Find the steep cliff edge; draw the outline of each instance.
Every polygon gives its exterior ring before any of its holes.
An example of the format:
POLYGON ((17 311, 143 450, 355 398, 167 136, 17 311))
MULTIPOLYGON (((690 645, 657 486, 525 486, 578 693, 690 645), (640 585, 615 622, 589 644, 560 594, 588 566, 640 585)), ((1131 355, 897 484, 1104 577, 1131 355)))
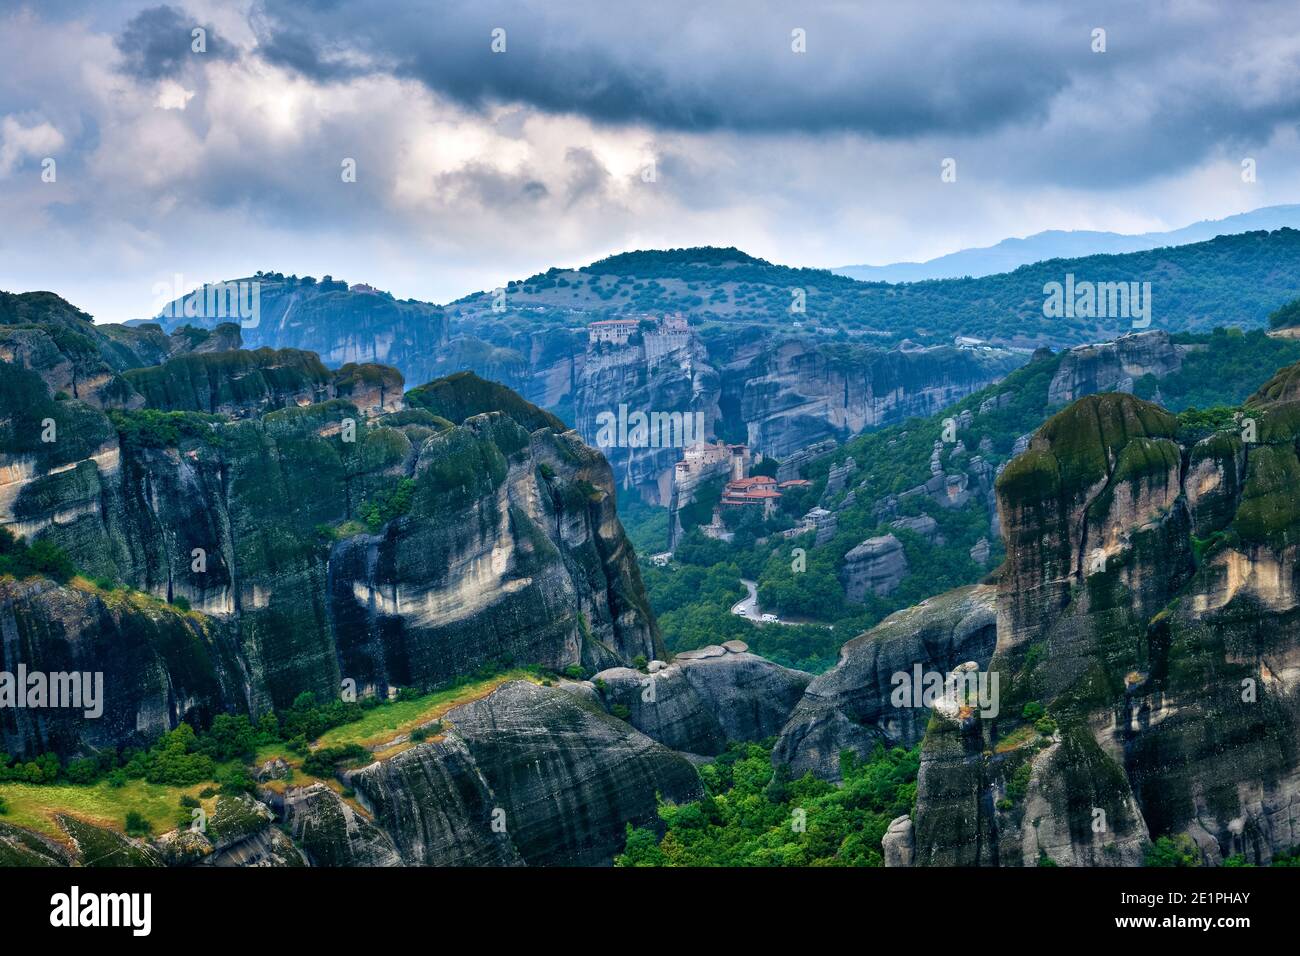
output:
POLYGON ((1000 711, 989 718, 955 701, 935 709, 923 751, 913 838, 916 864, 1034 865, 1044 858, 1063 865, 1137 864, 1149 839, 1186 833, 1210 863, 1237 854, 1258 863, 1300 843, 1300 753, 1297 746, 1300 582, 1294 574, 1300 519, 1297 497, 1295 369, 1285 370, 1249 401, 1241 432, 1223 431, 1194 443, 1179 436, 1175 419, 1153 406, 1122 394, 1086 397, 1051 419, 1001 475, 997 488, 1008 557, 998 588, 997 647, 988 671, 1001 675, 1000 711))
MULTIPOLYGON (((431 687, 489 664, 535 663, 561 670, 575 664, 598 668, 664 655, 629 546, 614 511, 612 474, 602 457, 537 409, 489 382, 473 401, 510 410, 475 413, 456 424, 421 408, 392 413, 373 403, 365 411, 339 398, 256 414, 260 399, 246 407, 251 417, 143 410, 112 418, 82 401, 54 399, 37 372, 0 363, 0 525, 28 539, 57 545, 91 578, 120 583, 165 601, 184 601, 205 616, 155 672, 143 659, 119 662, 155 676, 115 683, 113 706, 121 718, 80 729, 98 744, 129 744, 187 717, 200 722, 213 711, 261 712, 286 706, 304 690, 328 699, 347 677, 363 692, 385 696, 392 687, 431 687)), ((104 616, 92 597, 54 586, 38 605, 21 593, 5 604, 14 634, 31 633, 39 621, 104 616)), ((60 624, 42 641, 6 640, 0 666, 55 669, 73 650, 91 655, 77 635, 93 626, 60 624)), ((6 726, 6 746, 17 755, 45 746, 75 750, 78 727, 6 726)), ((200 357, 263 376, 262 353, 234 353, 200 357)), ((342 377, 366 383, 356 369, 343 368, 330 381, 336 390, 342 377)), ((157 662, 154 638, 133 638, 157 662)), ((145 628, 132 617, 120 628, 145 628)))
POLYGON ((1058 369, 1049 386, 1048 401, 1053 405, 1068 403, 1086 395, 1109 391, 1132 392, 1136 381, 1146 374, 1161 378, 1178 371, 1183 364, 1179 346, 1174 345, 1167 331, 1154 330, 1146 332, 1124 335, 1113 341, 1097 344, 1077 346, 1063 351, 1058 369))
POLYGON ((437 354, 447 344, 447 326, 442 310, 433 304, 408 299, 403 300, 363 284, 350 284, 327 276, 323 278, 288 276, 275 272, 265 272, 204 287, 165 304, 155 321, 169 331, 185 325, 211 329, 229 320, 228 300, 243 310, 237 317, 246 347, 292 348, 317 353, 326 365, 336 367, 351 363, 382 363, 396 368, 410 381, 425 382, 446 371, 438 369, 437 354), (220 307, 212 308, 214 297, 220 307))
POLYGON ((911 681, 917 667, 922 673, 947 672, 970 660, 985 668, 992 655, 996 628, 996 587, 978 584, 934 597, 917 606, 893 614, 871 630, 842 646, 837 666, 814 679, 781 731, 772 759, 788 766, 796 778, 809 771, 825 779, 840 779, 840 755, 845 749, 865 758, 878 744, 912 746, 922 739, 929 714, 929 706, 897 706, 890 701, 902 675, 911 681))
POLYGON ((928 415, 1001 378, 1024 362, 1023 357, 1000 351, 979 351, 946 347, 901 351, 853 345, 825 345, 799 339, 775 344, 757 356, 740 377, 739 415, 747 427, 749 444, 779 458, 826 438, 843 439, 868 427, 901 421, 908 417, 928 415))

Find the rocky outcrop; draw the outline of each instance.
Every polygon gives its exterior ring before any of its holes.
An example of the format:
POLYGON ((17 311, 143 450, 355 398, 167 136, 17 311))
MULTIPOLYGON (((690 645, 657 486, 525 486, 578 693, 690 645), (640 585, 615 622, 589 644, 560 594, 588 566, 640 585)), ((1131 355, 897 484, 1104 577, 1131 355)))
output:
POLYGON ((27 867, 60 867, 70 865, 73 857, 63 845, 39 834, 0 822, 0 866, 8 868, 27 867))
POLYGON ((741 741, 761 740, 777 732, 801 697, 812 676, 804 672, 782 667, 751 653, 742 641, 729 641, 720 646, 712 645, 695 650, 680 652, 675 656, 675 663, 682 667, 688 681, 715 716, 728 740, 741 741))
POLYGON ((645 335, 639 343, 630 342, 624 346, 601 346, 586 355, 573 395, 574 425, 589 445, 600 448, 627 487, 636 487, 650 503, 667 505, 671 497, 673 468, 681 458, 684 447, 713 439, 720 413, 718 405, 720 383, 717 371, 708 364, 706 350, 692 334, 684 333, 684 346, 660 355, 652 351, 650 342, 663 336, 645 335))
POLYGON ((186 325, 209 330, 237 318, 246 348, 298 349, 317 353, 326 366, 337 367, 352 363, 379 363, 397 368, 410 382, 430 381, 446 371, 437 367, 437 355, 448 339, 447 325, 441 308, 426 302, 396 299, 391 295, 361 284, 349 287, 347 283, 326 277, 318 281, 273 272, 226 281, 227 299, 237 295, 239 310, 210 307, 213 300, 221 305, 218 286, 206 286, 166 304, 155 321, 168 331, 186 325))
POLYGON ((1178 371, 1181 366, 1181 355, 1167 331, 1155 330, 1121 336, 1116 340, 1099 344, 1078 346, 1065 350, 1061 355, 1060 365, 1049 386, 1048 405, 1066 404, 1086 395, 1110 391, 1131 392, 1137 379, 1149 374, 1161 378, 1178 371))
POLYGON ((22 581, 0 580, 0 671, 11 673, 52 671, 79 676, 81 706, 0 708, 0 749, 10 754, 67 753, 151 741, 184 719, 202 726, 223 711, 248 709, 236 644, 228 632, 202 615, 184 613, 160 601, 122 591, 105 592, 87 583, 60 587, 41 577, 22 581))
POLYGON ((387 760, 377 762, 349 775, 349 782, 372 813, 377 824, 392 835, 403 863, 410 865, 442 865, 493 866, 522 864, 523 860, 508 833, 509 814, 484 777, 464 741, 454 734, 441 741, 415 746, 387 760))
POLYGON ((1140 862, 1149 839, 1189 835, 1210 864, 1236 854, 1261 864, 1300 839, 1300 760, 1295 676, 1300 674, 1299 589, 1294 575, 1300 519, 1293 492, 1300 474, 1294 370, 1285 370, 1250 400, 1240 429, 1182 443, 1173 417, 1128 395, 1092 396, 1077 402, 1045 424, 997 481, 1008 558, 998 586, 997 646, 989 670, 1002 676, 1001 706, 995 717, 937 707, 922 755, 915 820, 915 859, 918 864, 1035 865, 1045 858, 1062 865, 1125 865, 1140 862))
MULTIPOLYGON (((328 698, 348 676, 363 693, 386 694, 391 687, 435 686, 489 664, 512 662, 597 669, 663 653, 632 555, 615 512, 612 474, 602 457, 541 411, 489 382, 460 404, 471 415, 457 425, 422 408, 367 418, 353 404, 338 399, 240 420, 158 423, 128 414, 117 428, 104 414, 78 401, 53 401, 35 372, 0 363, 0 522, 18 535, 59 545, 89 576, 117 581, 166 601, 182 598, 206 616, 199 639, 175 640, 142 617, 113 621, 88 592, 56 587, 42 603, 27 590, 12 593, 12 633, 30 636, 4 644, 6 663, 49 668, 71 646, 98 669, 133 671, 116 683, 109 716, 84 728, 88 744, 134 743, 190 715, 287 707, 304 690, 328 698), (140 651, 134 659, 89 660, 111 638, 140 651), (58 623, 48 638, 30 629, 45 620, 58 623), (47 418, 57 431, 56 441, 41 441, 47 418), (82 633, 102 633, 105 640, 76 641, 82 633), (509 410, 477 414, 480 403, 509 410)), ((9 753, 73 747, 83 729, 42 716, 4 725, 9 753)))
POLYGON ((882 853, 885 867, 904 867, 912 865, 914 854, 914 843, 913 824, 910 816, 902 816, 892 820, 882 840, 882 853))
POLYGON ((401 865, 402 859, 388 834, 374 824, 367 813, 323 783, 314 783, 307 786, 289 789, 284 795, 283 812, 285 826, 313 866, 339 867, 344 866, 376 867, 401 865))
POLYGON ((342 776, 356 798, 344 797, 322 782, 288 790, 283 799, 284 824, 315 865, 420 866, 589 865, 607 863, 622 846, 627 825, 646 826, 657 820, 657 799, 683 802, 703 795, 693 764, 570 690, 510 680, 478 699, 452 709, 441 719, 438 739, 414 744, 342 776))
POLYGON ((918 674, 946 673, 965 661, 975 661, 982 669, 993 654, 996 622, 996 589, 984 584, 951 591, 891 616, 871 630, 844 645, 836 666, 812 681, 780 733, 773 760, 788 766, 796 778, 809 771, 824 779, 838 779, 840 752, 848 750, 863 758, 879 744, 912 746, 923 737, 930 711, 910 696, 901 705, 894 697, 904 678, 910 687, 918 674))
POLYGON ((613 717, 563 691, 514 680, 487 697, 451 711, 446 718, 471 753, 505 813, 505 827, 522 860, 534 865, 580 865, 606 862, 622 845, 626 824, 646 825, 656 820, 656 794, 676 804, 700 797, 703 789, 690 762, 613 717))
POLYGON ((594 675, 593 683, 604 703, 614 715, 625 719, 636 729, 673 750, 712 757, 726 749, 727 737, 712 710, 708 708, 688 680, 681 665, 675 664, 648 674, 629 668, 611 668, 594 675))
POLYGON ((132 327, 117 325, 96 325, 91 317, 50 292, 13 294, 0 291, 0 361, 37 374, 51 396, 67 396, 99 407, 128 400, 130 390, 120 376, 127 369, 158 364, 176 351, 186 351, 199 344, 186 339, 170 339, 157 324, 132 327))
POLYGON ((748 444, 778 458, 827 438, 843 439, 868 427, 902 421, 909 416, 926 416, 1003 377, 1024 360, 1017 355, 993 351, 977 351, 945 347, 904 351, 855 346, 838 349, 805 340, 792 340, 773 345, 755 358, 740 377, 739 415, 748 429, 748 444))
POLYGON ((731 641, 677 654, 672 664, 652 660, 647 674, 623 667, 602 671, 592 679, 605 705, 645 734, 675 750, 698 755, 720 754, 729 742, 762 740, 778 732, 802 696, 813 675, 781 666, 749 652, 744 642, 731 641))
POLYGON ((153 845, 168 866, 200 865, 222 867, 300 867, 308 862, 289 836, 273 823, 277 815, 267 806, 246 795, 230 796, 223 794, 217 798, 211 818, 165 834, 154 841, 153 845))
POLYGON ((890 522, 890 527, 902 531, 908 531, 917 535, 929 543, 937 545, 945 544, 944 536, 939 531, 937 521, 931 516, 922 514, 915 516, 900 518, 890 522))
POLYGON ((892 533, 867 539, 846 553, 841 575, 846 600, 852 603, 863 603, 868 592, 878 595, 890 594, 908 573, 908 566, 902 543, 892 533))

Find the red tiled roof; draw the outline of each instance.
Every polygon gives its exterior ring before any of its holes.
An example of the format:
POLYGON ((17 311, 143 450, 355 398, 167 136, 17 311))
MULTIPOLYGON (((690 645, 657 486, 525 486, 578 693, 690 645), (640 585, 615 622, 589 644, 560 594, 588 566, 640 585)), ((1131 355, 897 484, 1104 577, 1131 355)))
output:
POLYGON ((774 489, 762 488, 747 490, 734 490, 728 489, 724 494, 724 501, 728 498, 743 499, 759 499, 778 498, 782 497, 779 491, 774 489))

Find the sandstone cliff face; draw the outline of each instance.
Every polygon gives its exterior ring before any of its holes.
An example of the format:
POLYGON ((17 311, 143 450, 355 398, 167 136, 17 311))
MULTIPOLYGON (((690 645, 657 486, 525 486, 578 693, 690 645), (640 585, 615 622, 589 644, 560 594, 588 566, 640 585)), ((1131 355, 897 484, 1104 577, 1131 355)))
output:
POLYGON ((1188 833, 1212 864, 1233 853, 1261 863, 1300 839, 1300 760, 1295 676, 1300 675, 1300 634, 1295 620, 1300 588, 1293 572, 1300 533, 1295 495, 1297 398, 1284 372, 1250 401, 1260 442, 1225 433, 1180 448, 1173 420, 1153 406, 1120 394, 1085 398, 1049 421, 997 482, 1008 559, 999 585, 997 649, 989 668, 1003 678, 1000 713, 990 720, 955 708, 938 710, 927 736, 918 786, 913 853, 918 864, 1033 865, 1045 857, 1064 865, 1137 864, 1149 838, 1188 833))
POLYGON ((410 865, 593 865, 607 862, 621 848, 626 824, 648 825, 656 819, 656 796, 676 803, 696 799, 704 792, 692 763, 605 712, 599 706, 562 689, 541 687, 525 681, 510 681, 482 699, 454 709, 444 717, 445 739, 419 745, 348 775, 361 801, 373 811, 375 824, 392 836, 403 863, 410 865))
POLYGON ((787 668, 750 653, 742 641, 731 641, 677 654, 672 665, 652 660, 647 674, 628 668, 615 668, 600 672, 592 679, 606 708, 627 708, 627 721, 643 733, 673 749, 695 755, 713 756, 723 752, 729 742, 762 740, 775 734, 790 716, 813 675, 787 668))
MULTIPOLYGON (((413 300, 398 300, 388 294, 336 281, 307 282, 278 274, 265 274, 229 281, 241 291, 241 304, 252 303, 251 284, 257 283, 257 315, 238 316, 245 347, 293 348, 317 353, 327 366, 336 367, 351 363, 378 363, 396 367, 409 381, 426 382, 445 372, 437 368, 436 356, 447 341, 447 326, 440 307, 413 300)), ((200 291, 199 308, 185 308, 190 295, 168 305, 156 320, 169 330, 185 325, 211 329, 230 320, 228 315, 208 312, 206 287, 200 291)))
POLYGON ((1181 366, 1181 355, 1166 331, 1153 330, 1124 336, 1109 342, 1093 345, 1077 346, 1063 352, 1058 370, 1049 386, 1048 405, 1066 404, 1086 395, 1109 391, 1131 392, 1135 381, 1148 373, 1160 378, 1178 371, 1181 366))
POLYGON ((946 673, 968 660, 986 668, 994 650, 996 588, 981 584, 949 592, 891 616, 871 630, 844 645, 837 665, 812 681, 780 733, 773 760, 788 765, 796 778, 809 771, 825 779, 840 779, 839 754, 846 749, 861 757, 868 756, 877 744, 912 746, 924 737, 929 707, 895 705, 890 698, 897 684, 895 675, 904 674, 910 682, 916 671, 946 673))
POLYGON ((247 706, 237 650, 229 633, 201 615, 185 614, 165 604, 123 591, 105 593, 88 584, 61 587, 38 577, 28 581, 0 581, 0 671, 16 673, 21 664, 29 670, 102 674, 102 694, 97 703, 101 713, 87 719, 86 708, 0 708, 0 749, 11 754, 68 753, 117 745, 123 741, 153 739, 185 719, 204 723, 220 712, 247 706))
POLYGON ((169 336, 157 325, 95 325, 91 317, 50 292, 15 294, 0 292, 0 361, 38 374, 51 395, 64 394, 100 408, 110 403, 122 407, 138 407, 142 402, 122 379, 122 371, 157 364, 174 355, 195 351, 216 351, 238 345, 238 326, 224 325, 214 333, 186 328, 169 336))
POLYGON ((431 686, 491 664, 522 663, 599 668, 663 654, 629 546, 614 511, 612 477, 605 460, 528 403, 480 392, 466 407, 485 402, 513 410, 470 415, 458 425, 423 409, 367 416, 342 399, 286 408, 243 420, 191 422, 174 435, 149 429, 119 433, 104 414, 79 401, 52 401, 37 373, 0 363, 0 522, 16 533, 57 543, 89 575, 122 582, 163 600, 184 597, 208 619, 191 637, 170 643, 134 615, 106 626, 96 599, 63 587, 44 601, 16 591, 8 603, 11 633, 26 635, 45 621, 57 621, 62 640, 8 640, 5 664, 55 670, 71 646, 90 663, 98 643, 77 641, 78 633, 113 635, 139 652, 115 663, 135 676, 114 683, 113 719, 87 725, 6 727, 9 752, 73 748, 79 733, 98 743, 137 743, 166 726, 221 710, 260 712, 286 706, 302 691, 332 696, 345 676, 381 696, 394 686, 431 686), (46 420, 56 425, 55 441, 41 441, 46 420))
POLYGON ((852 549, 845 555, 842 573, 846 600, 855 603, 863 603, 868 592, 883 596, 893 591, 907 574, 908 566, 902 543, 892 534, 867 539, 852 549))
POLYGON ((464 741, 453 733, 441 741, 418 745, 386 761, 377 762, 349 775, 349 781, 381 827, 393 837, 402 864, 427 866, 448 865, 487 866, 520 865, 524 862, 508 833, 508 816, 493 829, 493 811, 507 812, 485 778, 464 741))
POLYGON ((449 712, 447 720, 472 752, 488 783, 503 802, 509 836, 525 861, 536 864, 580 865, 607 861, 622 844, 626 821, 644 825, 655 820, 655 794, 678 804, 702 796, 702 787, 690 762, 594 707, 584 707, 578 698, 559 689, 540 688, 524 682, 511 682, 491 696, 449 712))
POLYGON ((586 355, 573 395, 574 425, 588 444, 601 449, 626 487, 637 487, 649 502, 666 505, 670 498, 673 467, 682 457, 683 448, 714 436, 719 416, 718 402, 720 385, 718 374, 707 362, 705 350, 692 335, 687 346, 659 356, 644 344, 599 350, 586 355), (635 431, 635 422, 624 428, 602 428, 603 423, 620 419, 620 405, 625 409, 624 419, 636 413, 668 422, 668 427, 647 424, 642 435, 635 431))
POLYGON ((756 357, 744 373, 739 417, 746 423, 749 444, 777 458, 826 438, 843 438, 867 427, 896 422, 912 415, 928 415, 999 379, 1021 363, 1021 358, 1007 353, 981 352, 944 347, 910 351, 887 350, 860 346, 829 346, 793 339, 773 346, 756 357))
POLYGON ((376 365, 346 365, 335 371, 328 370, 314 353, 290 349, 275 350, 265 348, 249 351, 196 352, 173 357, 159 366, 130 370, 122 377, 130 390, 123 398, 110 404, 120 408, 146 407, 166 411, 192 411, 235 417, 255 417, 271 410, 313 404, 335 398, 346 399, 368 415, 400 410, 403 380, 395 369, 376 365))

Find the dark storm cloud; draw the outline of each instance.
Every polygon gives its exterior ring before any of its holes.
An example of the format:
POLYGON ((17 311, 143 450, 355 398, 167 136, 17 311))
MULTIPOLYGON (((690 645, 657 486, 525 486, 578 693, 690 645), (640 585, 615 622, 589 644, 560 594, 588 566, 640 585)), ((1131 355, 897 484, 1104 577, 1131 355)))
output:
POLYGON ((1014 15, 966 10, 960 30, 949 18, 959 7, 941 7, 926 16, 840 5, 821 11, 758 3, 552 4, 390 2, 380 14, 364 5, 310 3, 305 0, 266 0, 263 41, 269 57, 327 81, 335 69, 323 50, 343 39, 398 74, 417 78, 435 91, 470 106, 519 101, 550 112, 573 112, 607 123, 637 122, 675 131, 704 132, 722 129, 761 132, 851 130, 885 136, 910 136, 935 131, 971 133, 1040 115, 1069 81, 1068 52, 1080 37, 1055 28, 1056 14, 1028 6, 1014 15), (807 53, 792 52, 792 30, 805 30, 807 53), (492 53, 492 30, 505 29, 506 52, 492 53), (292 37, 292 62, 278 48, 284 36, 292 37))
POLYGON ((214 31, 211 25, 203 24, 176 7, 162 5, 142 11, 129 21, 114 42, 123 59, 122 70, 138 79, 153 80, 174 76, 195 63, 194 57, 206 56, 216 59, 229 59, 235 52, 214 31), (205 52, 199 54, 193 50, 193 30, 200 27, 206 31, 205 52))
POLYGON ((1300 85, 1285 79, 1297 74, 1297 45, 1276 42, 1300 32, 1300 12, 1292 2, 1260 2, 1249 17, 1235 7, 1192 4, 1049 4, 1019 0, 971 3, 810 6, 754 2, 615 4, 436 3, 393 0, 378 15, 365 5, 286 0, 265 0, 261 25, 266 55, 324 81, 337 77, 339 42, 382 70, 418 79, 433 91, 473 108, 511 102, 610 124, 636 123, 671 132, 816 135, 852 133, 885 140, 932 141, 955 150, 997 144, 1009 174, 1088 187, 1138 181, 1187 168, 1238 144, 1264 144, 1280 128, 1300 120, 1300 85), (791 52, 791 30, 805 30, 807 53, 791 52), (491 52, 492 30, 505 29, 506 53, 491 52), (1092 30, 1106 29, 1106 52, 1094 52, 1092 30))

